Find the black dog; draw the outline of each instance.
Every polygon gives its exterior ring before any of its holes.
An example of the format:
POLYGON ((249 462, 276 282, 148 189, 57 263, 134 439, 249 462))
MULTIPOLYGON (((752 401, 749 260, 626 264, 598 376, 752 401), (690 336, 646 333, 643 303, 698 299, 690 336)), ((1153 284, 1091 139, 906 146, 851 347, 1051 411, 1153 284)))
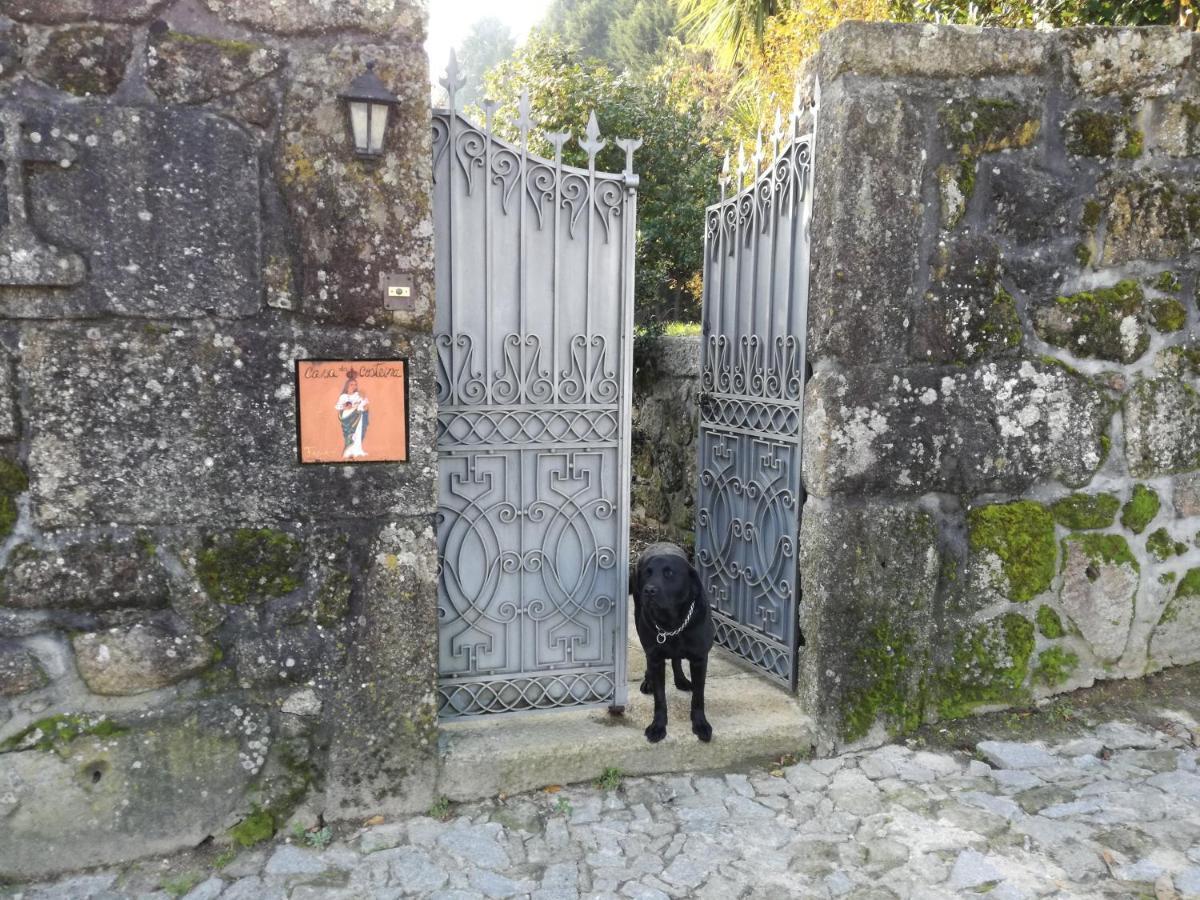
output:
POLYGON ((711 739, 712 729, 705 716, 704 693, 707 664, 715 633, 709 606, 698 576, 682 549, 671 543, 656 543, 646 548, 638 559, 633 587, 636 629, 646 657, 646 675, 641 687, 642 693, 654 695, 654 717, 644 733, 650 742, 658 742, 666 736, 667 712, 665 685, 665 661, 671 659, 675 687, 682 691, 691 691, 691 720, 693 733, 706 742, 711 739), (684 676, 682 665, 684 659, 689 660, 691 681, 684 676))

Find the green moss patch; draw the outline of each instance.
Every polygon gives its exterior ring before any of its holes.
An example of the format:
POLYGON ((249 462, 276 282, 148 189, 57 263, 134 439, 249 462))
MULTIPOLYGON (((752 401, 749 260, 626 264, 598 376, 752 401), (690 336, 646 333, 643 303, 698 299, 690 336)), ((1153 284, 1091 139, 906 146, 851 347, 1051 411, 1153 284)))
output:
POLYGON ((939 116, 949 143, 955 145, 963 156, 975 157, 988 153, 1031 146, 1038 134, 1041 124, 1027 109, 1014 101, 1003 99, 973 99, 942 106, 939 116))
POLYGON ((986 506, 973 509, 968 513, 969 542, 973 552, 990 552, 999 557, 1007 583, 1006 595, 1012 600, 1020 602, 1028 601, 1049 588, 1053 576, 1056 553, 1053 515, 1044 506, 1033 501, 1019 501, 1014 503, 986 506))
POLYGON ((919 689, 913 696, 912 677, 913 662, 907 651, 916 644, 910 634, 893 634, 886 624, 877 626, 858 647, 848 680, 851 687, 845 696, 842 735, 845 741, 855 741, 865 736, 877 720, 883 720, 892 734, 908 732, 920 726, 924 713, 924 695, 919 689))
POLYGON ((1068 151, 1077 156, 1104 158, 1116 156, 1127 159, 1134 159, 1143 155, 1144 137, 1141 132, 1133 127, 1128 115, 1087 110, 1078 110, 1069 117, 1066 127, 1066 144, 1068 151))
POLYGON ((1120 506, 1120 501, 1115 495, 1104 493, 1093 495, 1082 493, 1075 493, 1054 502, 1050 508, 1056 522, 1072 530, 1081 530, 1105 528, 1112 525, 1120 506))
POLYGON ((1178 275, 1171 271, 1164 271, 1147 280, 1149 284, 1159 291, 1166 293, 1178 293, 1182 288, 1182 283, 1178 275))
POLYGON ((1043 636, 1052 639, 1060 638, 1066 633, 1060 617, 1056 611, 1048 606, 1042 605, 1038 608, 1035 618, 1038 630, 1043 636))
POLYGON ((1079 658, 1075 653, 1066 651, 1059 647, 1051 647, 1040 654, 1033 673, 1034 679, 1049 687, 1055 687, 1065 683, 1078 666, 1079 658))
POLYGON ((229 836, 237 844, 242 847, 247 848, 271 839, 274 835, 276 830, 276 823, 273 814, 263 809, 255 809, 255 811, 229 830, 229 836))
POLYGON ((1160 499, 1155 491, 1143 484, 1136 484, 1134 488, 1130 499, 1121 510, 1121 524, 1137 535, 1142 533, 1159 512, 1161 505, 1160 499))
POLYGON ((22 731, 0 743, 0 753, 22 750, 37 750, 65 754, 70 743, 81 737, 110 737, 124 733, 127 729, 102 716, 96 717, 74 714, 66 714, 45 718, 37 721, 22 731))
POLYGON ((1132 340, 1122 327, 1123 321, 1132 316, 1140 323, 1143 319, 1145 298, 1143 291, 1134 280, 1125 279, 1109 287, 1058 297, 1052 306, 1042 308, 1035 319, 1035 325, 1041 337, 1049 343, 1066 349, 1078 356, 1130 363, 1142 356, 1149 347, 1150 335, 1140 328, 1132 340))
POLYGON ((301 586, 298 569, 302 554, 300 541, 285 533, 267 528, 257 529, 239 529, 231 534, 208 539, 204 548, 197 556, 196 575, 211 598, 221 603, 241 604, 270 597, 284 596, 301 586))
POLYGON ((1019 614, 1009 613, 998 619, 983 624, 964 635, 946 667, 940 671, 936 687, 938 711, 943 718, 957 718, 970 714, 976 707, 987 704, 1023 702, 1029 698, 1024 684, 1035 642, 1033 624, 1019 614))
POLYGON ((1187 322, 1187 312, 1183 304, 1177 299, 1168 297, 1155 299, 1150 304, 1150 315, 1152 323, 1160 332, 1167 333, 1177 332, 1183 329, 1187 322))
POLYGON ((1183 542, 1175 541, 1165 528, 1159 528, 1148 536, 1146 543, 1147 551, 1161 562, 1175 555, 1181 555, 1187 551, 1187 545, 1183 542))
POLYGON ((1176 598, 1189 597, 1200 597, 1200 568, 1191 568, 1183 577, 1180 581, 1175 593, 1176 598))
POLYGON ((24 470, 17 464, 7 459, 0 458, 0 539, 8 537, 14 529, 18 515, 16 500, 18 495, 28 490, 28 478, 24 470))
POLYGON ((1071 545, 1077 546, 1091 562, 1098 564, 1117 565, 1129 565, 1135 570, 1140 571, 1140 565, 1134 556, 1125 538, 1120 535, 1091 533, 1071 534, 1063 540, 1064 559, 1071 545))

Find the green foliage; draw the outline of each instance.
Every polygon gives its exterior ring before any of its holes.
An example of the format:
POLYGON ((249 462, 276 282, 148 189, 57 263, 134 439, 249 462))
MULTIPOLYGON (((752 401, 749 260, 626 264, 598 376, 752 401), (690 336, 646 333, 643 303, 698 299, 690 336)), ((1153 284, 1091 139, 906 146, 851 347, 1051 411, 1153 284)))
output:
POLYGON ((552 811, 554 814, 566 817, 570 816, 573 811, 573 807, 567 798, 560 796, 557 799, 552 811))
POLYGON ((1080 660, 1076 654, 1056 646, 1043 651, 1039 656, 1033 675, 1035 679, 1048 686, 1053 687, 1058 686, 1066 682, 1078 666, 1080 660))
POLYGON ((443 796, 436 799, 427 812, 429 817, 439 821, 445 821, 449 819, 451 814, 450 809, 450 802, 447 797, 443 796))
POLYGON ((1093 495, 1082 493, 1075 493, 1054 502, 1050 507, 1056 522, 1072 530, 1100 529, 1111 526, 1120 507, 1120 500, 1112 494, 1104 493, 1093 495))
POLYGON ((1121 524, 1136 534, 1141 534, 1159 512, 1161 502, 1156 492, 1151 488, 1139 483, 1134 486, 1130 500, 1122 507, 1121 524))
POLYGON ((1065 632, 1061 619, 1056 611, 1049 606, 1041 605, 1037 611, 1035 618, 1038 630, 1045 637, 1055 639, 1063 636, 1065 632))
POLYGON ((1148 552, 1160 561, 1164 561, 1175 555, 1181 555, 1188 550, 1186 543, 1175 541, 1165 528, 1159 528, 1147 537, 1146 546, 1148 552))
POLYGON ((610 791, 619 788, 622 783, 624 775, 621 769, 614 767, 607 767, 595 781, 594 786, 600 790, 610 791))
POLYGON ((843 704, 842 738, 847 741, 857 740, 865 736, 877 720, 882 719, 892 733, 902 733, 916 729, 923 719, 925 700, 922 689, 914 691, 911 682, 912 661, 908 651, 914 644, 910 634, 894 634, 887 623, 877 624, 857 648, 848 681, 848 688, 843 704))
POLYGON ((1178 275, 1171 271, 1163 271, 1154 278, 1148 281, 1152 286, 1158 290, 1165 293, 1178 293, 1182 288, 1182 283, 1178 275))
POLYGON ((302 550, 300 542, 286 533, 267 528, 257 529, 242 528, 229 535, 207 538, 204 549, 197 556, 196 575, 211 599, 222 603, 243 604, 255 600, 285 595, 297 589, 301 583, 297 570, 302 550))
POLYGON ((188 871, 178 875, 164 879, 160 883, 161 890, 173 898, 183 897, 204 880, 201 873, 194 871, 188 871))
POLYGON ((1021 702, 1029 697, 1023 685, 1035 643, 1032 622, 1017 614, 1009 613, 999 619, 983 623, 962 637, 949 662, 939 673, 936 686, 938 711, 943 718, 958 718, 969 714, 977 707, 985 704, 1021 702))
MULTIPOLYGON (((509 27, 500 19, 493 17, 484 17, 474 22, 457 51, 457 59, 465 81, 459 95, 464 105, 478 103, 482 98, 485 74, 494 67, 512 56, 516 48, 516 41, 509 27)), ((436 60, 434 65, 441 65, 444 61, 436 60)))
POLYGON ((724 65, 733 66, 737 60, 762 48, 768 20, 794 4, 783 0, 677 0, 683 27, 701 44, 713 50, 724 65))
POLYGON ((1200 597, 1200 568, 1191 568, 1180 581, 1175 593, 1176 598, 1193 597, 1200 597))
POLYGON ((644 71, 661 61, 663 47, 678 30, 677 14, 672 0, 553 0, 541 25, 543 32, 578 47, 584 58, 597 61, 617 70, 644 71))
POLYGON ((220 852, 213 860, 212 867, 219 872, 233 862, 237 857, 240 849, 235 845, 231 845, 220 852))
POLYGON ((328 826, 310 829, 305 829, 303 825, 297 822, 293 825, 292 835, 295 840, 312 849, 323 850, 331 843, 333 836, 332 828, 328 826))
POLYGON ((1085 25, 1144 25, 1173 23, 1173 6, 1162 0, 894 0, 893 11, 895 20, 1009 28, 1066 27, 1085 25))
POLYGON ((256 807, 252 813, 229 830, 229 837, 239 846, 245 848, 251 847, 271 839, 275 835, 276 824, 274 816, 271 812, 256 807))
MULTIPOLYGON (((1134 556, 1125 538, 1119 535, 1093 533, 1071 534, 1063 540, 1064 558, 1071 545, 1077 545, 1090 561, 1097 564, 1122 565, 1129 565, 1136 571, 1140 571, 1140 565, 1134 556)), ((1089 572, 1089 580, 1095 580, 1089 572)))
POLYGON ((992 552, 1000 559, 1007 582, 1007 595, 1012 601, 1025 602, 1049 588, 1053 576, 1056 553, 1053 515, 1039 503, 1027 501, 978 507, 968 512, 969 541, 972 552, 992 552))
MULTIPOLYGON (((644 141, 633 162, 640 177, 635 288, 638 320, 698 318, 699 308, 699 274, 702 268, 704 209, 716 187, 721 162, 711 142, 703 97, 691 71, 680 62, 668 63, 644 76, 617 74, 603 64, 580 61, 579 49, 552 37, 534 34, 513 59, 492 70, 488 78, 489 94, 502 103, 495 119, 500 136, 516 140, 516 105, 522 90, 527 88, 540 131, 530 135, 531 150, 546 157, 554 154, 544 132, 563 131, 579 136, 593 109, 602 132, 611 141, 597 156, 597 168, 620 172, 625 166, 624 153, 610 138, 638 137, 644 141)), ((574 140, 564 147, 563 158, 568 165, 586 166, 587 156, 574 140)))

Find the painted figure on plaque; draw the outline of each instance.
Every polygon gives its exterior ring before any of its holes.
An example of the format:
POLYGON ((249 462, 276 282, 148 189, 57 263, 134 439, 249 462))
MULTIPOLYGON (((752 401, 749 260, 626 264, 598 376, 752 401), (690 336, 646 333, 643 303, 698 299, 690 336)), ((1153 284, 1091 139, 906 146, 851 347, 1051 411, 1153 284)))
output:
POLYGON ((367 408, 369 401, 359 393, 357 378, 357 373, 351 369, 347 374, 347 379, 337 400, 335 408, 339 416, 344 442, 343 459, 367 457, 363 444, 369 422, 369 416, 367 408))

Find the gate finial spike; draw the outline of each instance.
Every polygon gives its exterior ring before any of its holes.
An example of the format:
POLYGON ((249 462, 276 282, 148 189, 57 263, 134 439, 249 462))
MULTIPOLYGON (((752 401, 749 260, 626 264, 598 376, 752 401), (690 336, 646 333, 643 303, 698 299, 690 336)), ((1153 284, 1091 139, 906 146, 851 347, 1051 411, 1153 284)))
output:
POLYGON ((764 158, 763 145, 763 134, 761 126, 757 133, 755 148, 752 156, 753 168, 753 176, 756 177, 761 169, 761 164, 764 158))
POLYGON ((461 74, 455 50, 451 48, 445 76, 439 79, 441 85, 446 89, 448 100, 448 107, 451 112, 456 111, 455 102, 456 93, 466 82, 466 78, 461 74))
POLYGON ((782 141, 784 137, 782 113, 780 108, 776 105, 772 137, 775 147, 774 156, 778 156, 778 146, 782 141))
POLYGON ((633 166, 633 155, 636 150, 641 147, 643 143, 643 139, 617 138, 615 143, 624 150, 626 155, 626 163, 623 175, 630 176, 634 175, 633 166))
POLYGON ((516 124, 521 133, 523 146, 526 143, 528 134, 532 127, 533 123, 531 113, 531 103, 528 88, 522 90, 518 105, 518 110, 519 114, 517 119, 516 124))
POLYGON ((496 101, 484 98, 480 104, 484 112, 485 118, 485 133, 490 135, 492 130, 492 120, 494 115, 500 104, 496 101))
POLYGON ((563 146, 572 138, 570 132, 549 132, 544 135, 554 148, 554 159, 557 166, 561 162, 563 146))
POLYGON ((744 179, 746 168, 746 161, 745 148, 744 144, 740 144, 738 149, 737 168, 737 185, 739 192, 744 184, 744 179))
POLYGON ((600 138, 600 132, 594 110, 590 112, 584 139, 579 140, 580 147, 589 155, 589 169, 594 169, 596 156, 601 149, 606 146, 608 141, 600 138))

